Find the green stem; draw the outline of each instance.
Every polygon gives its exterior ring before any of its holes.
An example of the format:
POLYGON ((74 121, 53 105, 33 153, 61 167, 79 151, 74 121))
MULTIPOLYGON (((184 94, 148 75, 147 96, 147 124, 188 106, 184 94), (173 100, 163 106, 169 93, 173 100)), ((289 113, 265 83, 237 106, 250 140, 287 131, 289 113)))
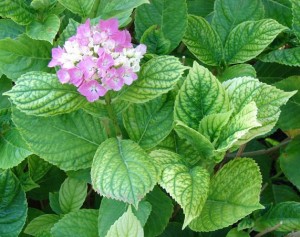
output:
POLYGON ((107 109, 109 117, 111 120, 115 129, 115 133, 116 137, 122 138, 122 133, 118 123, 117 116, 112 106, 111 101, 110 93, 107 93, 105 96, 105 100, 107 107, 107 109))

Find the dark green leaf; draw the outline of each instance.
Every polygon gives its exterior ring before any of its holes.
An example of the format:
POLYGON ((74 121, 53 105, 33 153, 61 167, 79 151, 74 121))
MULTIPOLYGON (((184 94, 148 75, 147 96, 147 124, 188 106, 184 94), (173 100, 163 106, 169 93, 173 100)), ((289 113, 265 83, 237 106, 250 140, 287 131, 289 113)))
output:
POLYGON ((25 31, 25 27, 20 25, 9 19, 1 19, 0 22, 0 39, 9 38, 15 39, 16 38, 20 35, 24 33, 25 31))
POLYGON ((264 5, 265 13, 265 17, 268 18, 272 18, 279 22, 279 23, 289 27, 291 27, 292 23, 292 18, 291 1, 289 0, 262 0, 262 1, 264 5))

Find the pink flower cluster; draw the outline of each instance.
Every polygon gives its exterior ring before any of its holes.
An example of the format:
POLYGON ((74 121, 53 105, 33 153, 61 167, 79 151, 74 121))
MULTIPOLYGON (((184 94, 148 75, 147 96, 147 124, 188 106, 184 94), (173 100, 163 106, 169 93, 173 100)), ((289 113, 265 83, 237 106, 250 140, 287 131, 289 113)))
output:
POLYGON ((134 48, 131 42, 131 38, 130 33, 126 30, 119 30, 117 19, 100 20, 99 24, 91 27, 90 20, 88 20, 77 28, 77 34, 68 39, 62 48, 60 47, 52 49, 52 59, 48 66, 51 67, 60 66, 57 75, 61 83, 69 83, 75 85, 80 93, 86 97, 88 101, 92 102, 105 95, 108 90, 119 91, 125 84, 129 85, 138 78, 136 72, 140 71, 140 60, 146 52, 146 46, 141 44, 134 48))

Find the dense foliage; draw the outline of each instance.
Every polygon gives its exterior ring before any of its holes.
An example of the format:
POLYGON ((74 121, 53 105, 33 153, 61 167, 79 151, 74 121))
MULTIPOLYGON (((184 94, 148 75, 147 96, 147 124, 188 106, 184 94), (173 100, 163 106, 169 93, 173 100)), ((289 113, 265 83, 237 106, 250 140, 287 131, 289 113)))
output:
POLYGON ((298 236, 300 231, 300 135, 300 69, 300 0, 56 0, 1 0, 0 6, 0 237, 24 236, 47 237, 112 237, 197 236, 201 237, 298 236))

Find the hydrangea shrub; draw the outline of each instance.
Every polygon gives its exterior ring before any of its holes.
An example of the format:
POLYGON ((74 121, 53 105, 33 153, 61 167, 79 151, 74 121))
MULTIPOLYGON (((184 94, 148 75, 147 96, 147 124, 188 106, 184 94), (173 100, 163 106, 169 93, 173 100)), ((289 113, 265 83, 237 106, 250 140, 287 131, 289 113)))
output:
POLYGON ((299 21, 300 5, 296 0, 280 1, 244 0, 216 0, 212 1, 192 0, 104 0, 100 1, 66 0, 3 0, 0 5, 0 236, 104 237, 201 236, 261 236, 268 233, 275 236, 293 236, 300 230, 299 161, 299 73, 299 21))

